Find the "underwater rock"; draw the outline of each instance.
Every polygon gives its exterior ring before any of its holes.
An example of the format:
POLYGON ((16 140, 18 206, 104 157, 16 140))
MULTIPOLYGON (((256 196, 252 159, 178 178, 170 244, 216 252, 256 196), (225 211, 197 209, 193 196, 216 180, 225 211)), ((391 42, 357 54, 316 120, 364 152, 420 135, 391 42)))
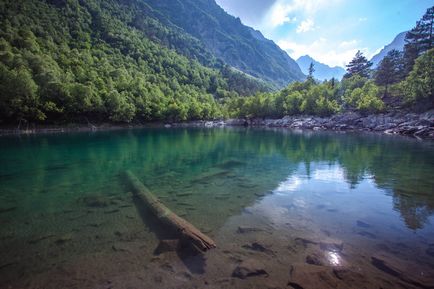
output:
POLYGON ((430 244, 428 248, 427 248, 425 252, 426 252, 426 254, 432 257, 434 257, 434 244, 430 244))
POLYGON ((191 192, 188 192, 184 193, 180 193, 174 194, 178 197, 184 197, 193 195, 193 193, 191 192))
POLYGON ((431 272, 429 272, 424 268, 415 263, 408 261, 403 260, 398 258, 394 256, 383 252, 375 253, 371 258, 372 263, 375 267, 384 272, 400 279, 403 281, 413 284, 420 287, 427 288, 434 288, 434 274, 431 272))
POLYGON ((66 243, 67 242, 72 240, 72 236, 71 234, 67 234, 65 235, 64 235, 57 239, 55 242, 56 245, 62 245, 66 243))
POLYGON ((357 220, 356 224, 358 227, 367 228, 371 227, 371 225, 362 221, 358 220, 357 220))
POLYGON ((254 243, 243 245, 242 247, 246 249, 269 254, 274 254, 273 251, 267 248, 263 245, 257 242, 252 242, 254 243))
POLYGON ((320 266, 324 265, 324 263, 321 259, 323 258, 316 253, 312 253, 314 254, 307 255, 305 261, 306 259, 306 263, 308 264, 320 266))
POLYGON ((306 238, 301 237, 297 237, 296 239, 295 237, 295 242, 296 244, 300 244, 304 246, 305 247, 310 244, 317 245, 318 243, 317 241, 308 239, 306 238))
POLYGON ((49 235, 39 236, 28 241, 29 244, 35 244, 41 241, 54 237, 56 235, 50 234, 49 235))
POLYGON ((357 233, 357 234, 368 238, 375 239, 378 237, 374 234, 366 231, 361 231, 357 233))
MULTIPOLYGON (((258 187, 258 185, 257 184, 249 183, 240 183, 239 182, 238 187, 250 189, 253 188, 258 187)), ((262 196, 261 197, 265 195, 265 193, 264 193, 260 195, 262 196)))
POLYGON ((395 248, 391 248, 388 244, 380 243, 375 246, 379 251, 384 251, 394 254, 399 254, 399 250, 398 250, 395 248))
POLYGON ((242 247, 245 248, 256 251, 265 252, 267 249, 262 245, 256 242, 253 242, 255 243, 243 245, 242 247))
POLYGON ((7 208, 0 208, 0 213, 4 213, 16 210, 18 208, 16 207, 9 207, 7 208))
POLYGON ((215 166, 217 167, 225 169, 229 169, 234 167, 241 166, 245 165, 246 163, 242 161, 234 159, 230 159, 230 160, 225 161, 215 166))
POLYGON ((178 239, 175 239, 171 240, 161 240, 159 244, 156 249, 155 248, 154 254, 158 255, 164 253, 169 252, 176 251, 179 249, 180 245, 180 241, 178 239))
POLYGON ((1 270, 3 269, 14 265, 18 263, 12 262, 8 262, 10 263, 0 264, 0 270, 1 270))
POLYGON ((356 269, 351 269, 347 268, 337 267, 338 268, 333 268, 333 274, 341 281, 346 284, 341 288, 346 288, 369 289, 377 287, 369 281, 369 277, 362 273, 362 272, 360 268, 356 269))
POLYGON ((175 273, 175 270, 173 266, 169 263, 165 263, 161 265, 160 268, 165 271, 167 271, 171 273, 175 273))
POLYGON ((96 208, 101 208, 109 206, 110 201, 106 198, 101 196, 89 196, 83 198, 82 201, 87 207, 96 208))
POLYGON ((119 212, 119 209, 114 209, 112 210, 104 211, 104 214, 111 214, 119 212))
POLYGON ((212 179, 226 176, 230 174, 230 171, 228 170, 216 170, 212 171, 203 173, 200 175, 191 180, 192 183, 199 183, 204 184, 209 183, 212 179))
POLYGON ((175 279, 180 280, 185 282, 190 281, 193 279, 193 276, 189 273, 185 271, 183 272, 176 273, 175 278, 175 279))
POLYGON ((113 251, 118 252, 132 252, 129 249, 122 244, 118 243, 116 243, 112 245, 112 247, 113 251))
POLYGON ((261 229, 253 227, 247 227, 239 226, 237 230, 237 233, 243 234, 247 233, 256 232, 262 231, 261 229))
POLYGON ((242 279, 246 279, 247 277, 263 275, 267 275, 268 277, 268 274, 265 269, 265 267, 263 263, 257 260, 253 259, 248 259, 246 260, 241 262, 235 269, 232 274, 233 277, 236 277, 242 279))
POLYGON ((101 227, 104 223, 90 223, 85 225, 88 227, 98 228, 101 227))
POLYGON ((326 289, 337 288, 338 282, 334 276, 329 268, 321 266, 310 265, 306 264, 297 264, 292 266, 291 265, 290 275, 290 279, 287 285, 291 288, 298 289, 326 289))

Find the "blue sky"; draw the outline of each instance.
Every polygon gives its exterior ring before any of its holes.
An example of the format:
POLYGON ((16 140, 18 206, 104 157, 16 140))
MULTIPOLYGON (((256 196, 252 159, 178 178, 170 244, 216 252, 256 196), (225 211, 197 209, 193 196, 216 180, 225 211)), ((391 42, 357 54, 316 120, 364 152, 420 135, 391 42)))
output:
POLYGON ((317 60, 332 66, 338 65, 343 66, 351 60, 357 50, 361 50, 369 58, 376 54, 383 46, 391 42, 398 33, 411 29, 426 11, 426 9, 434 5, 434 0, 216 0, 228 13, 240 18, 243 23, 260 31, 268 38, 273 40, 293 58, 308 54, 317 60))

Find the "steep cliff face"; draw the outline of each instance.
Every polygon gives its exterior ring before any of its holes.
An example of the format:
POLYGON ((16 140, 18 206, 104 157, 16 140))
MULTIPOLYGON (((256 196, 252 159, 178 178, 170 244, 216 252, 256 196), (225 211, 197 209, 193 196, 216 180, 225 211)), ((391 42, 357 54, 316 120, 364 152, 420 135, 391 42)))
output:
POLYGON ((181 28, 189 34, 200 40, 206 47, 210 51, 218 58, 230 65, 250 75, 272 82, 282 87, 292 81, 301 80, 305 77, 296 62, 290 57, 272 41, 265 38, 260 32, 253 29, 242 24, 239 18, 236 18, 228 14, 213 0, 186 0, 182 1, 172 0, 142 0, 158 13, 161 22, 169 22, 181 28))

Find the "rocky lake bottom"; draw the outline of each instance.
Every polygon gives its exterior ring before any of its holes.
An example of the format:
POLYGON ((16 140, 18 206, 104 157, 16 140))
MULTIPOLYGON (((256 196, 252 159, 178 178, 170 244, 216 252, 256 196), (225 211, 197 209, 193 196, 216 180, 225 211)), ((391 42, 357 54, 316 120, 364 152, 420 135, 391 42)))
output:
POLYGON ((220 128, 198 129, 170 128, 166 129, 144 129, 0 138, 0 288, 313 288, 434 288, 434 281, 434 148, 433 143, 391 136, 279 130, 220 128), (202 254, 181 247, 174 234, 165 228, 134 196, 122 175, 128 168, 170 209, 193 224, 216 242, 218 247, 202 254))

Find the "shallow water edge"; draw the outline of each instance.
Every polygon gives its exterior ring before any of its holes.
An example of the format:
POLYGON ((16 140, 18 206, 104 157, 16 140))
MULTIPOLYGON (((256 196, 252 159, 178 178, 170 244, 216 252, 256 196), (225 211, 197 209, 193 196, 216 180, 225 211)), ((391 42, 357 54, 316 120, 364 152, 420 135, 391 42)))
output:
POLYGON ((434 144, 409 138, 376 134, 298 131, 276 128, 159 128, 80 133, 44 134, 24 137, 0 137, 0 288, 238 288, 432 288, 434 276, 434 181, 432 177, 434 144), (202 255, 192 255, 170 249, 177 246, 171 234, 135 199, 121 173, 128 169, 132 171, 165 205, 215 241, 218 247, 202 255))
POLYGON ((397 113, 399 112, 363 116, 356 112, 347 112, 328 117, 304 116, 286 116, 280 119, 242 119, 210 120, 192 121, 176 123, 170 122, 155 122, 139 124, 113 124, 105 123, 96 125, 90 124, 70 124, 58 126, 54 125, 36 126, 32 126, 24 128, 0 127, 0 136, 5 135, 18 135, 33 134, 98 131, 138 128, 181 127, 221 127, 230 126, 235 127, 240 126, 285 128, 289 129, 323 131, 355 131, 407 136, 420 139, 434 140, 434 110, 419 114, 411 113, 397 113))

